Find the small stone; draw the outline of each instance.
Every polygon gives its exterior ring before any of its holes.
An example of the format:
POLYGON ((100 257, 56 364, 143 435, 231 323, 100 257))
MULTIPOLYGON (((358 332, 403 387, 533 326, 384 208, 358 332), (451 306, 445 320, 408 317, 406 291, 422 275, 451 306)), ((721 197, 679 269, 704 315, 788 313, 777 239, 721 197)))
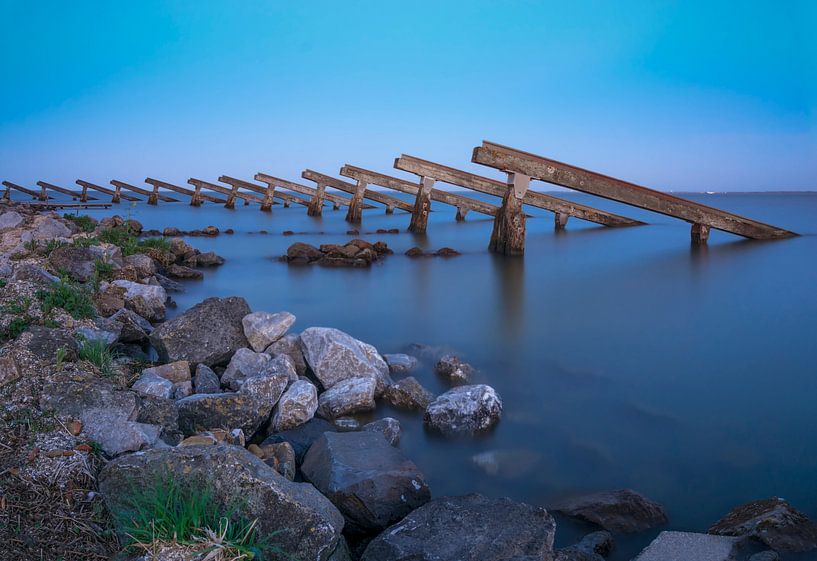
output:
POLYGON ((183 279, 202 279, 204 275, 201 271, 183 265, 173 264, 166 271, 168 276, 172 278, 183 279))
POLYGON ((470 365, 461 361, 459 358, 453 355, 445 355, 439 360, 435 366, 436 373, 446 378, 451 382, 457 384, 467 384, 471 379, 475 369, 470 365))
POLYGON ((166 379, 174 383, 186 382, 191 380, 189 362, 183 360, 174 362, 145 369, 142 373, 151 373, 166 379))
POLYGON ((677 559, 700 561, 733 561, 736 557, 739 540, 735 538, 696 533, 669 531, 664 531, 645 549, 638 555, 634 561, 669 561, 677 559))
POLYGON ((379 432, 383 435, 388 443, 393 446, 398 446, 399 444, 402 431, 400 423, 398 420, 391 417, 386 417, 363 425, 362 430, 365 431, 379 432))
POLYGON ((502 409, 502 401, 494 389, 486 385, 467 385, 457 387, 441 395, 429 404, 424 415, 424 422, 427 427, 448 436, 466 436, 485 431, 493 427, 500 420, 502 409))
POLYGON ((409 376, 388 387, 384 394, 384 399, 393 406, 403 409, 410 410, 425 410, 435 397, 433 394, 426 389, 413 377, 409 376))
POLYGON ((80 420, 75 419, 68 422, 67 427, 69 433, 73 436, 78 436, 81 432, 82 428, 82 424, 80 420))
POLYGON ((247 448, 247 450, 257 457, 263 459, 265 458, 264 452, 262 450, 258 445, 254 444, 250 444, 247 448))
POLYGON ((296 460, 294 450, 292 446, 289 442, 282 442, 262 445, 261 449, 264 455, 263 459, 266 464, 274 469, 280 474, 291 481, 294 480, 296 472, 296 460))
POLYGON ((308 450, 317 439, 326 432, 336 432, 337 430, 333 424, 323 419, 315 417, 305 423, 294 428, 285 431, 272 433, 262 442, 262 446, 280 442, 287 442, 291 444, 295 452, 297 463, 302 462, 304 456, 308 450))
POLYGON ((304 376, 306 372, 307 367, 300 342, 300 335, 290 333, 285 335, 267 347, 264 352, 275 358, 285 354, 291 359, 297 375, 304 376))
POLYGON ((318 411, 324 418, 333 419, 355 413, 373 410, 375 406, 375 395, 376 381, 371 378, 359 378, 355 377, 344 380, 336 384, 321 394, 318 401, 318 411))
POLYGON ((406 354, 384 354, 383 358, 386 362, 392 374, 403 374, 415 369, 418 363, 416 358, 406 354))
POLYGON ((199 364, 196 369, 196 372, 193 381, 194 391, 198 394, 208 394, 219 393, 221 390, 219 378, 211 368, 203 364, 199 364))
POLYGON ((229 444, 241 447, 245 446, 246 439, 243 430, 240 428, 235 428, 227 432, 224 440, 229 444))
POLYGON ((446 257, 452 257, 462 255, 458 251, 448 247, 444 247, 437 250, 434 254, 435 256, 446 257))
POLYGON ((225 263, 225 259, 211 251, 199 254, 196 258, 196 262, 197 266, 202 267, 211 267, 223 265, 225 263))
POLYGON ((267 312, 254 312, 249 314, 242 319, 242 323, 245 335, 253 350, 257 352, 262 352, 273 343, 285 335, 296 319, 294 315, 288 312, 269 313, 267 312))
POLYGON ((596 524, 611 532, 629 533, 642 531, 647 529, 666 524, 667 517, 663 507, 659 504, 630 489, 611 490, 582 495, 564 500, 553 506, 553 510, 596 524))
POLYGON ((206 434, 199 435, 190 436, 181 441, 179 445, 180 446, 207 445, 214 445, 219 444, 217 440, 214 436, 206 434))
POLYGON ((140 393, 168 399, 172 398, 174 394, 174 386, 172 382, 152 372, 143 371, 142 375, 132 386, 133 390, 140 393))

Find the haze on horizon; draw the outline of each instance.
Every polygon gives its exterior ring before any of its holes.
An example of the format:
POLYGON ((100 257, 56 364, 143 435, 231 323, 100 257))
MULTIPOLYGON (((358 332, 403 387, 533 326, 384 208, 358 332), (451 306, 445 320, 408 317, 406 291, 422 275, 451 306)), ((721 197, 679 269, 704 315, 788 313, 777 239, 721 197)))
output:
POLYGON ((138 184, 148 175, 183 184, 191 175, 212 181, 223 173, 246 178, 261 170, 297 181, 304 167, 335 175, 344 162, 400 176, 391 166, 395 156, 405 153, 498 178, 497 172, 470 163, 471 149, 485 138, 659 189, 688 191, 816 190, 817 174, 817 3, 806 0, 783 2, 555 2, 477 0, 466 2, 160 2, 30 2, 1 0, 0 13, 5 28, 0 41, 0 177, 29 186, 40 179, 71 186, 77 177, 105 184, 113 177, 138 184))

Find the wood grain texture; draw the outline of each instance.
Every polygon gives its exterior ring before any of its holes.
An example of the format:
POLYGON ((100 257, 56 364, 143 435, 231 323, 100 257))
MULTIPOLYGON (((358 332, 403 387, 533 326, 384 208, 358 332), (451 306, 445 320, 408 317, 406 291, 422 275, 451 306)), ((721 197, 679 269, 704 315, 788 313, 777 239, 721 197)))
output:
POLYGON ((131 202, 137 202, 142 200, 137 197, 121 193, 118 188, 114 190, 83 180, 77 180, 76 183, 82 187, 88 189, 92 189, 111 196, 114 203, 119 203, 121 199, 131 202))
MULTIPOLYGON (((75 191, 43 181, 38 181, 37 184, 44 189, 48 190, 48 189, 71 196, 73 198, 81 199, 83 195, 82 192, 75 191)), ((87 200, 99 200, 94 197, 87 197, 87 200)))
POLYGON ((3 181, 2 184, 8 188, 6 189, 13 189, 24 193, 38 200, 45 200, 47 199, 42 197, 52 198, 47 196, 44 189, 39 190, 35 190, 24 187, 12 182, 8 181, 3 181))
POLYGON ((202 202, 200 201, 208 201, 220 204, 224 204, 226 200, 204 193, 198 192, 160 180, 152 178, 146 178, 144 182, 150 184, 159 188, 163 188, 183 194, 187 195, 191 197, 191 205, 196 206, 202 202))
POLYGON ((158 187, 154 186, 152 190, 149 190, 139 187, 117 180, 111 180, 110 183, 116 187, 122 189, 127 190, 147 196, 148 196, 148 204, 156 205, 158 200, 165 202, 178 202, 180 200, 158 192, 158 187))
MULTIPOLYGON (((315 182, 321 182, 332 188, 352 194, 356 192, 356 185, 313 170, 305 170, 301 173, 303 178, 315 182)), ((414 207, 412 204, 387 194, 369 189, 365 189, 364 194, 365 199, 385 205, 387 209, 400 209, 411 213, 414 207)))

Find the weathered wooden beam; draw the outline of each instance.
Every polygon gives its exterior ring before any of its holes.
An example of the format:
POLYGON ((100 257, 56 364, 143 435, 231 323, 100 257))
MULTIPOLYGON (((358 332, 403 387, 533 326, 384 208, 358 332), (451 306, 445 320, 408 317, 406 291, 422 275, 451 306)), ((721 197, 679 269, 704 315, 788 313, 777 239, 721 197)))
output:
POLYGON ((179 202, 179 200, 161 193, 158 190, 158 185, 154 185, 152 190, 149 190, 139 187, 117 180, 111 180, 110 183, 118 189, 122 189, 134 192, 148 197, 148 204, 152 205, 156 205, 158 201, 169 202, 179 202))
MULTIPOLYGON (((402 155, 395 160, 394 167, 404 171, 453 185, 463 187, 502 198, 507 190, 507 185, 503 182, 407 155, 402 155)), ((543 193, 527 190, 523 199, 524 204, 551 211, 563 217, 556 220, 556 229, 562 229, 566 223, 567 217, 571 216, 610 227, 643 225, 643 222, 614 214, 588 206, 572 202, 543 193)))
MULTIPOLYGON (((82 200, 83 198, 83 193, 81 192, 73 191, 66 188, 62 187, 42 181, 38 181, 37 185, 41 186, 44 189, 48 189, 68 195, 74 198, 82 200)), ((85 195, 85 200, 99 200, 94 197, 89 196, 85 195)))
POLYGON ((40 191, 33 190, 19 185, 15 183, 8 181, 3 181, 2 184, 7 187, 7 193, 9 189, 17 190, 26 194, 27 194, 33 198, 39 200, 44 201, 53 197, 48 197, 45 189, 41 187, 40 191))
MULTIPOLYGON (((303 178, 347 193, 354 194, 358 188, 355 184, 338 179, 334 177, 307 169, 301 173, 303 178)), ((411 212, 414 207, 403 200, 381 192, 368 189, 364 189, 363 198, 385 205, 387 213, 391 214, 395 208, 411 212)))
POLYGON ((554 160, 485 141, 482 145, 474 149, 472 161, 504 171, 524 174, 536 179, 684 220, 693 224, 699 224, 753 239, 776 239, 797 236, 793 232, 691 201, 554 160))
POLYGON ((262 194, 261 211, 270 211, 273 204, 276 204, 273 199, 274 195, 275 195, 274 188, 269 186, 265 187, 246 181, 229 176, 223 175, 218 178, 221 183, 226 183, 237 189, 243 188, 253 192, 262 194))
POLYGON ((238 198, 248 202, 255 202, 263 205, 264 199, 255 195, 239 191, 239 185, 233 185, 229 188, 217 184, 194 178, 189 178, 188 183, 199 189, 206 189, 228 195, 224 206, 227 208, 234 208, 235 199, 238 198))
MULTIPOLYGON (((255 174, 255 180, 267 183, 267 184, 310 196, 311 198, 308 205, 308 214, 314 208, 319 208, 317 199, 318 195, 318 189, 280 178, 261 172, 255 174)), ((351 204, 351 200, 342 196, 326 192, 324 188, 322 198, 333 203, 334 208, 338 208, 334 205, 340 205, 347 206, 351 204)), ((309 215, 320 215, 319 211, 309 215)), ((370 205, 365 208, 374 208, 370 205)))
POLYGON ((196 189, 192 190, 163 181, 152 178, 146 178, 145 183, 177 192, 191 197, 190 206, 200 206, 204 200, 216 203, 223 204, 226 202, 225 200, 202 192, 200 187, 196 187, 196 189))
MULTIPOLYGON (((245 181, 233 178, 229 178, 226 176, 221 176, 225 178, 223 181, 228 183, 232 181, 239 182, 247 189, 258 193, 269 194, 270 198, 274 197, 282 201, 284 208, 288 208, 292 202, 294 203, 309 207, 309 201, 293 194, 285 193, 275 190, 273 185, 269 185, 265 187, 245 181)), ((219 180, 222 181, 221 177, 219 180)))
POLYGON ((113 190, 84 180, 76 180, 76 183, 82 187, 85 193, 89 188, 111 196, 112 198, 112 203, 120 203, 121 199, 131 202, 136 202, 142 199, 125 194, 121 194, 120 186, 113 190))

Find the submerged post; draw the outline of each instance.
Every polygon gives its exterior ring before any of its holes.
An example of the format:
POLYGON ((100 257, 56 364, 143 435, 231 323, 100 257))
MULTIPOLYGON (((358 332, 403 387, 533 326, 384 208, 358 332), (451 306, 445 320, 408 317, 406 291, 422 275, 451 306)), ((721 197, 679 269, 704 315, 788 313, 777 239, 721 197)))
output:
POLYGON ((349 206, 345 220, 351 223, 360 223, 362 219, 362 205, 364 194, 367 187, 367 183, 361 179, 357 179, 356 187, 349 206))
POLYGON ((710 232, 710 227, 707 225, 699 223, 693 223, 691 227, 691 242, 696 245, 703 245, 707 244, 710 232))
MULTIPOLYGON (((316 184, 316 191, 310 201, 307 214, 310 216, 321 216, 325 198, 325 189, 326 185, 322 182, 318 181, 316 184)), ((335 211, 339 208, 339 203, 335 201, 334 206, 335 211)))
POLYGON ((491 251, 508 255, 524 255, 525 243, 526 218, 522 207, 525 194, 528 189, 531 177, 520 173, 509 172, 507 181, 508 189, 504 196, 502 205, 495 219, 489 247, 491 251))
POLYGON ((554 224, 556 230, 565 230, 569 217, 570 215, 558 212, 554 214, 554 224))
POLYGON ((415 204, 408 230, 415 233, 421 234, 425 234, 427 230, 428 218, 431 208, 431 193, 436 180, 429 177, 421 177, 419 189, 416 196, 415 204))
POLYGON ((467 213, 468 213, 469 209, 461 207, 457 207, 457 211, 456 216, 455 218, 457 222, 465 221, 467 213))

